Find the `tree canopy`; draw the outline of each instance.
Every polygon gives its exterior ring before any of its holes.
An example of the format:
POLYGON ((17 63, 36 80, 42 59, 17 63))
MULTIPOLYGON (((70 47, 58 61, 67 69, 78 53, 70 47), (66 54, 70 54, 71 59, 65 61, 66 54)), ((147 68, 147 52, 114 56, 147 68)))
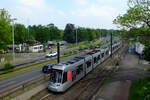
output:
POLYGON ((125 14, 121 16, 120 14, 116 19, 115 18, 113 22, 115 23, 113 24, 117 24, 124 28, 130 29, 131 28, 135 28, 146 27, 150 27, 150 1, 148 0, 129 0, 128 3, 129 8, 125 14))
MULTIPOLYGON (((112 30, 102 29, 98 29, 82 27, 75 27, 75 25, 70 23, 67 24, 64 30, 60 29, 52 23, 51 23, 47 25, 32 25, 26 26, 22 24, 18 23, 17 22, 14 26, 14 36, 15 44, 29 43, 30 39, 31 41, 35 41, 35 40, 41 43, 45 43, 48 41, 57 41, 64 40, 68 42, 69 43, 75 43, 76 41, 76 32, 77 34, 77 40, 78 42, 85 41, 91 41, 100 37, 101 36, 105 36, 110 35, 110 34, 112 30)), ((0 9, 0 49, 7 49, 7 46, 8 44, 12 44, 12 30, 11 19, 11 15, 4 9, 0 9)))
POLYGON ((115 18, 113 22, 113 23, 118 25, 121 28, 127 30, 126 35, 128 37, 133 37, 144 43, 148 42, 147 41, 147 39, 145 39, 145 37, 150 36, 150 0, 129 0, 128 2, 128 6, 129 8, 126 13, 121 16, 122 15, 117 16, 116 20, 115 18), (139 37, 141 38, 138 38, 139 37))
POLYGON ((9 13, 4 9, 0 9, 0 49, 6 49, 6 44, 10 43, 12 35, 11 37, 11 28, 10 21, 11 21, 9 13))

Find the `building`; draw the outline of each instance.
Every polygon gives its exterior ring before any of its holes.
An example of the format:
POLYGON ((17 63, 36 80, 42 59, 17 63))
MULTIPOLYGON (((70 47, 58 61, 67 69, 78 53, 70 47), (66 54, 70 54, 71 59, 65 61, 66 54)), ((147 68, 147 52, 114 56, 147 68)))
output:
POLYGON ((32 52, 38 52, 43 51, 43 45, 35 45, 33 46, 29 46, 29 51, 32 52))

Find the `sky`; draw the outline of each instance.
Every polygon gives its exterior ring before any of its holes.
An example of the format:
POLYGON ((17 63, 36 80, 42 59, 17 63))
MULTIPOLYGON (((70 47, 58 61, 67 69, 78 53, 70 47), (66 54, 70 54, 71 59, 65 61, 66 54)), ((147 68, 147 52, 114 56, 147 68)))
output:
POLYGON ((20 23, 26 25, 40 25, 38 24, 46 25, 52 23, 53 23, 59 28, 64 29, 67 23, 70 23, 75 24, 76 27, 84 27, 106 29, 115 29, 118 27, 111 22, 120 14, 121 15, 125 13, 128 8, 127 5, 127 1, 129 0, 1 0, 0 3, 0 9, 3 8, 8 11, 12 18, 17 18, 17 19, 16 23, 20 23))

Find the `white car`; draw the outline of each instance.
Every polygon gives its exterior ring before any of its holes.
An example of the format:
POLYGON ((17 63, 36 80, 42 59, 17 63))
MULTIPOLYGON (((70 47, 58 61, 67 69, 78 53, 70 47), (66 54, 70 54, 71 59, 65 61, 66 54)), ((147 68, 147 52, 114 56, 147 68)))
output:
POLYGON ((57 52, 55 51, 51 51, 53 52, 48 52, 50 53, 46 54, 46 57, 52 57, 57 55, 57 52))

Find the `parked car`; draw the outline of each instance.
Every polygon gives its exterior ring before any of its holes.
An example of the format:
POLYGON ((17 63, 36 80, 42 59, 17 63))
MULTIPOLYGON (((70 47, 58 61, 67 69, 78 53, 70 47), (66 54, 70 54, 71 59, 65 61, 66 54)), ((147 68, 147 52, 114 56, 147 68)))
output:
POLYGON ((50 73, 52 68, 55 64, 55 63, 51 64, 47 64, 43 66, 42 71, 44 73, 50 73))
POLYGON ((53 52, 48 52, 50 53, 46 54, 46 57, 52 57, 57 55, 57 52, 55 51, 51 51, 53 52))

